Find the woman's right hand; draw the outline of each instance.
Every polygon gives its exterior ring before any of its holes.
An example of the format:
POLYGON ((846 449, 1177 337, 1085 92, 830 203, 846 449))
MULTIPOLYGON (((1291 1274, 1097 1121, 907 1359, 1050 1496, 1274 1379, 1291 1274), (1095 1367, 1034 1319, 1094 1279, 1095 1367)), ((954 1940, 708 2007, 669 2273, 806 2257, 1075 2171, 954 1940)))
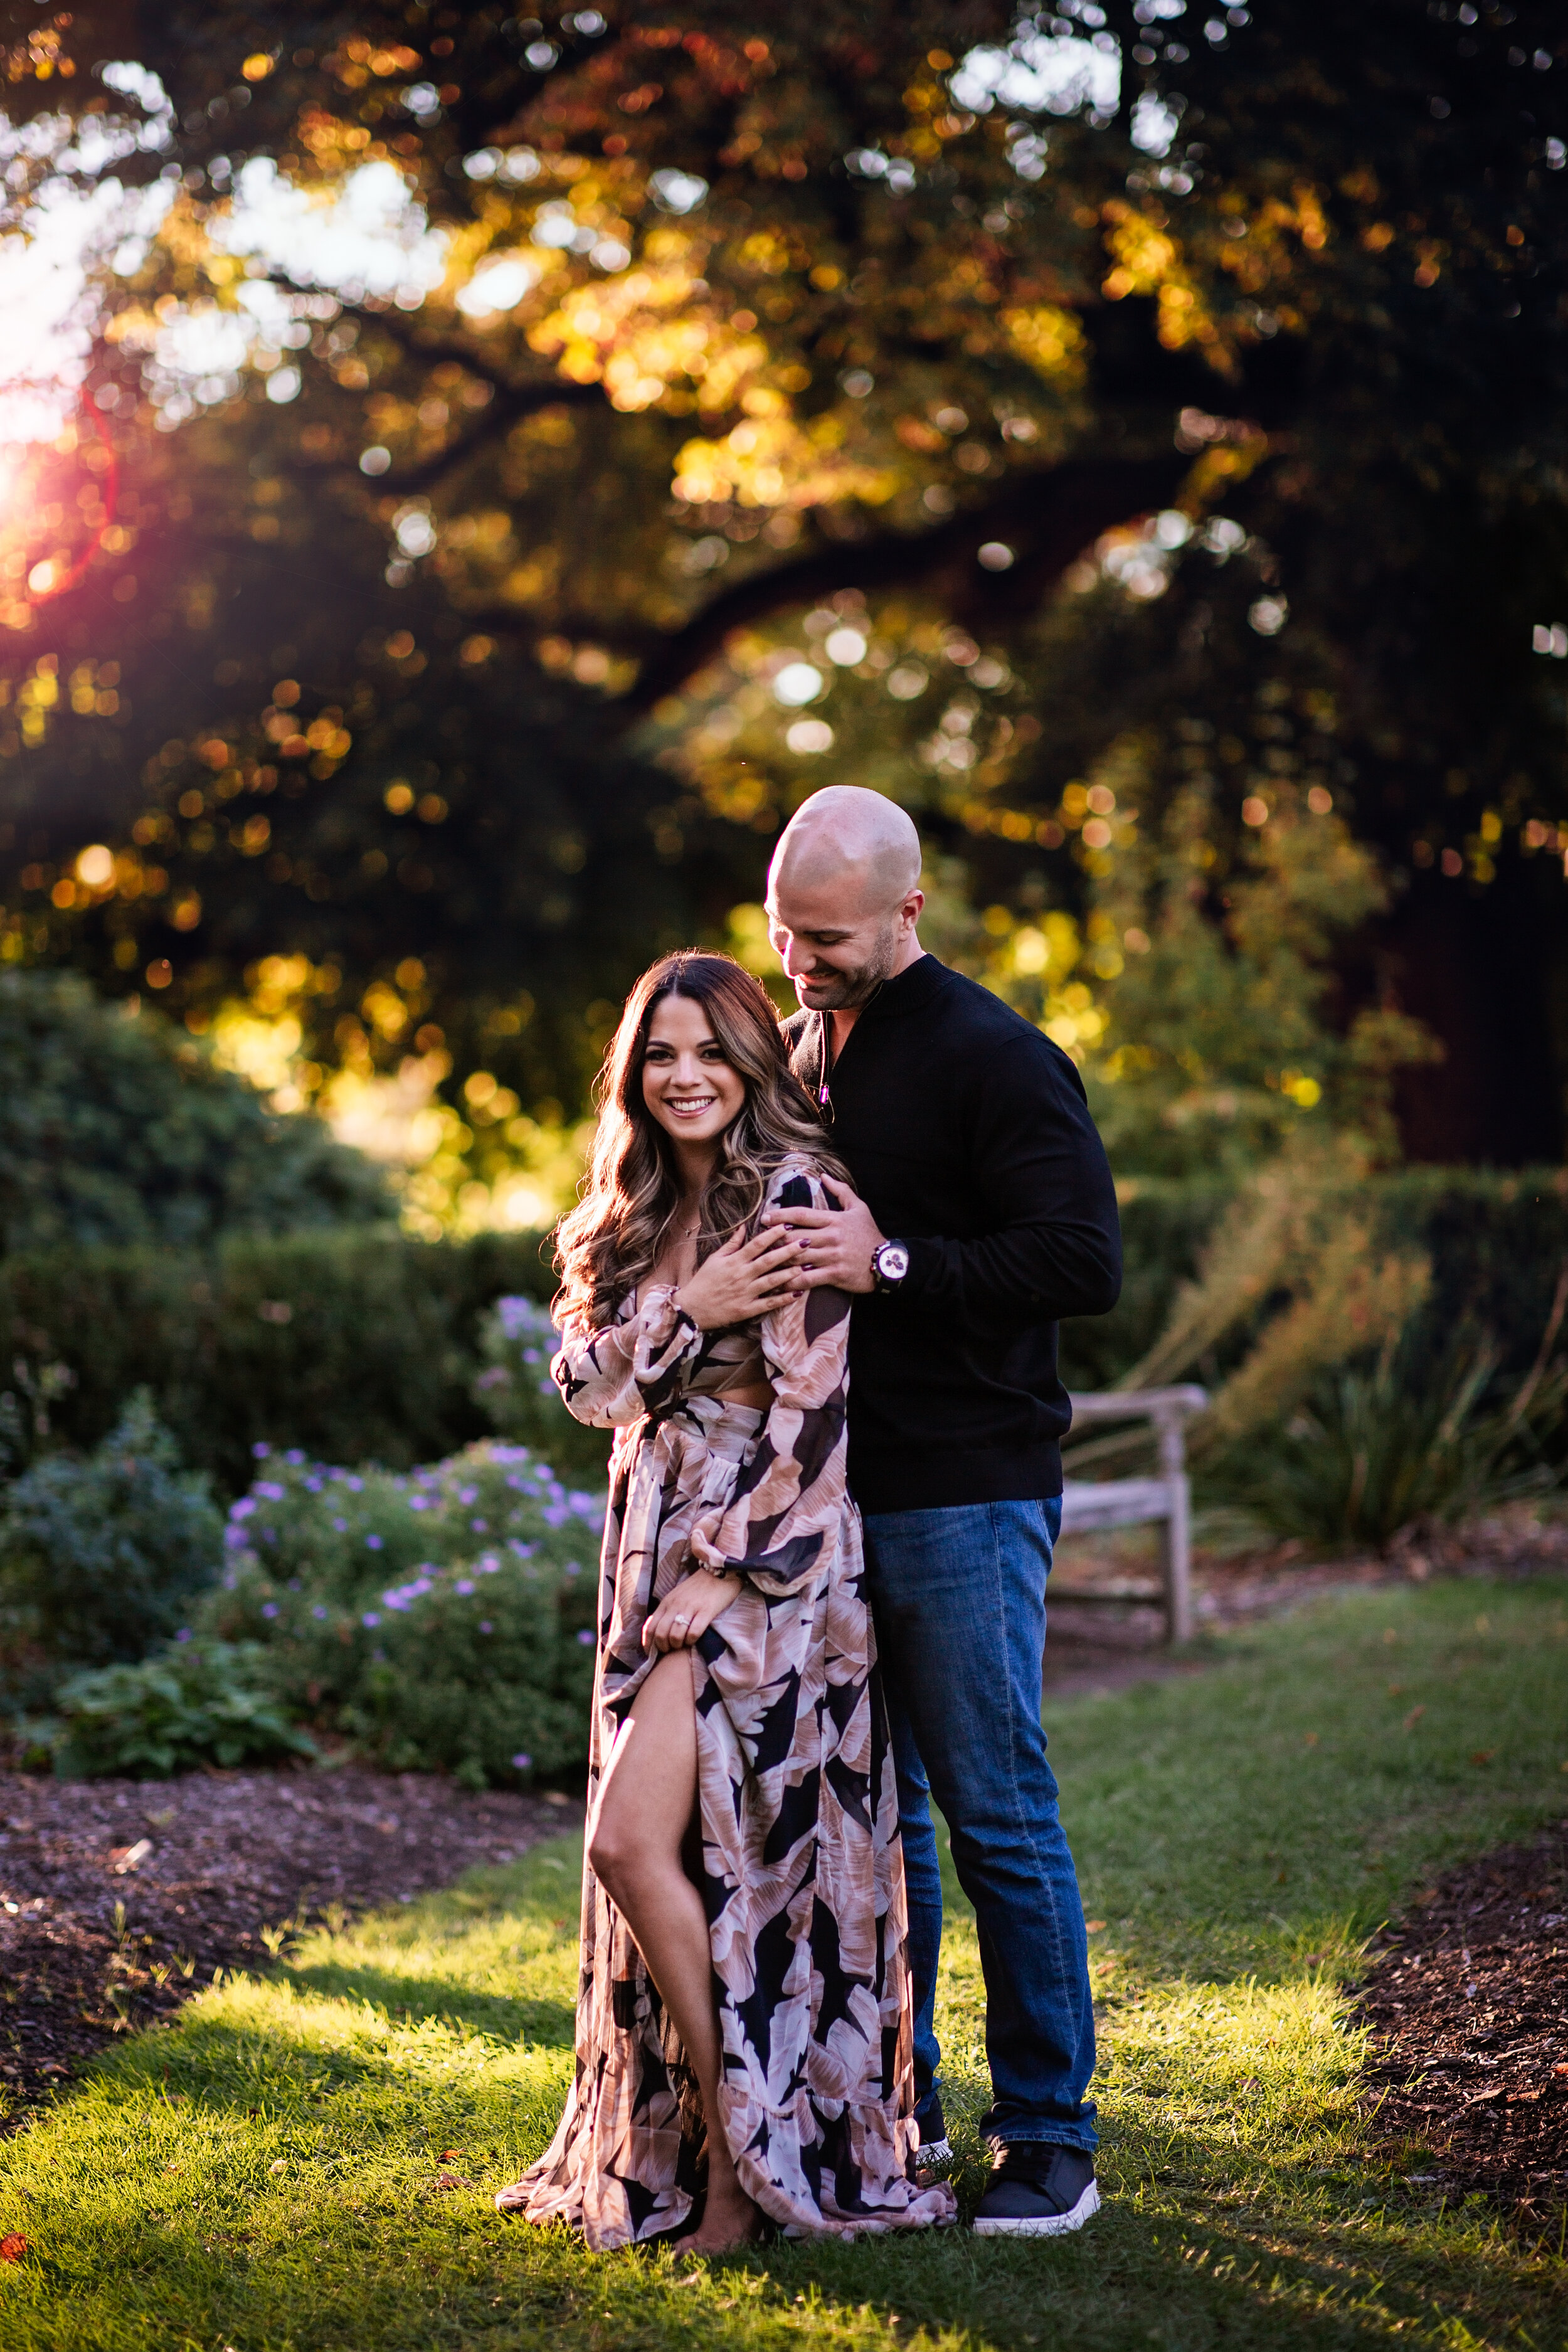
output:
POLYGON ((802 1289, 795 1265, 798 1254, 794 1237, 785 1230, 771 1229, 748 1239, 740 1234, 721 1247, 676 1292, 677 1304, 704 1330, 719 1330, 752 1321, 784 1305, 802 1289))

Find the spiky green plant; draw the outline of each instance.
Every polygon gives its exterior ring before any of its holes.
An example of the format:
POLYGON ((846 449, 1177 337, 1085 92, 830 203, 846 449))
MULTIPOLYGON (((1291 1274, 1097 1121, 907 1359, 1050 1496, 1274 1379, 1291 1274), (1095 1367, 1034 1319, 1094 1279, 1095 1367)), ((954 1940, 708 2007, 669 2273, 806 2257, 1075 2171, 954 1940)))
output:
POLYGON ((1325 1374, 1284 1428, 1229 1447, 1208 1465, 1203 1483, 1206 1498, 1242 1508, 1275 1533, 1316 1544, 1386 1546, 1401 1530, 1421 1522, 1453 1522, 1558 1486, 1568 1470, 1562 1420, 1568 1395, 1568 1363, 1549 1360, 1565 1301, 1563 1283, 1537 1362, 1521 1381, 1500 1381, 1496 1343, 1474 1328, 1458 1330, 1438 1359, 1423 1361, 1415 1334, 1325 1374))

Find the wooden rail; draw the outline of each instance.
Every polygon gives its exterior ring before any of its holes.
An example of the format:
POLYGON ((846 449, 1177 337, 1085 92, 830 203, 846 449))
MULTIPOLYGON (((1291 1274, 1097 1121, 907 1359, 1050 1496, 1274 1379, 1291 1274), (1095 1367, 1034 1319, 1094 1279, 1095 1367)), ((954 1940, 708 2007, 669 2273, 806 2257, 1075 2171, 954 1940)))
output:
POLYGON ((1173 1644, 1188 1640, 1193 1631, 1190 1577, 1190 1488, 1185 1468, 1184 1423, 1208 1403, 1207 1392, 1200 1386, 1185 1384, 1137 1391, 1094 1392, 1071 1396, 1074 1425, 1144 1420, 1154 1425, 1160 1466, 1159 1476, 1099 1480, 1067 1478, 1063 1493, 1062 1534, 1091 1533, 1133 1524, 1158 1522, 1163 1526, 1163 1576, 1158 1588, 1119 1580, 1115 1586, 1093 1591, 1063 1591, 1060 1598, 1094 1603, 1154 1602, 1164 1610, 1166 1641, 1173 1644))

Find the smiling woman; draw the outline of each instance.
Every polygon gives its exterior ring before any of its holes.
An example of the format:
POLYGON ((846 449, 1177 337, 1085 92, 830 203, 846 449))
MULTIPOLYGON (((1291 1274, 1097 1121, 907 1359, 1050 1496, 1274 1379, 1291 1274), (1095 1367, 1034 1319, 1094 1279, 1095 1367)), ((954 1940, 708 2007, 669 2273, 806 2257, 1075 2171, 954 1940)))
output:
POLYGON ((774 1011, 761 985, 730 957, 690 951, 662 960, 647 971, 629 996, 596 1087, 601 1111, 587 1194, 558 1231, 562 1313, 595 1323, 613 1312, 656 1272, 694 1276, 721 1248, 744 1239, 759 1213, 771 1173, 786 1157, 806 1153, 823 1160, 825 1138, 805 1097, 789 1073, 774 1011))
POLYGON ((726 958, 692 952, 662 959, 633 990, 601 1076, 603 1112, 587 1198, 561 1228, 563 1344, 552 1372, 576 1418, 617 1432, 602 1562, 575 2079, 550 2149, 497 2204, 538 2223, 564 2220, 600 2250, 686 2230, 682 2248, 716 2254, 750 2242, 766 2221, 797 2235, 846 2237, 952 2220, 951 2191, 917 2185, 907 1917, 889 1737, 873 1667, 858 1515, 845 1486, 847 1298, 797 1285, 791 1236, 757 1226, 767 1206, 827 1204, 824 1177, 837 1175, 760 982, 726 958))
POLYGON ((703 1008, 694 1000, 671 995, 657 1010, 648 1026, 642 1074, 644 1101, 654 1117, 677 1141, 677 1150, 689 1143, 713 1144, 737 1117, 744 1102, 745 1082, 727 1059, 723 1046, 713 1034, 703 1008))

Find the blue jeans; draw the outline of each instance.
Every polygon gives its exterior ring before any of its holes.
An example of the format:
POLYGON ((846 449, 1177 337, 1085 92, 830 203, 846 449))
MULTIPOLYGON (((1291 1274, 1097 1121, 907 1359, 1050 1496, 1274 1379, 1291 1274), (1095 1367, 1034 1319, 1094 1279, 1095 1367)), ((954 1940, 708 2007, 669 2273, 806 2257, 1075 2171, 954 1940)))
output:
POLYGON ((1088 2151, 1097 2147, 1093 2105, 1084 2099, 1095 2067, 1095 2044, 1083 1910, 1040 1719, 1047 1579, 1061 1520, 1058 1498, 873 1514, 864 1520, 868 1580, 898 1776, 914 1993, 916 2097, 923 2104, 934 2091, 940 2054, 932 2017, 942 1917, 941 1874, 929 1801, 932 1792, 949 1825, 956 1874, 975 1910, 987 2004, 986 2043, 994 2100, 979 2128, 994 2144, 1044 2140, 1088 2151))

